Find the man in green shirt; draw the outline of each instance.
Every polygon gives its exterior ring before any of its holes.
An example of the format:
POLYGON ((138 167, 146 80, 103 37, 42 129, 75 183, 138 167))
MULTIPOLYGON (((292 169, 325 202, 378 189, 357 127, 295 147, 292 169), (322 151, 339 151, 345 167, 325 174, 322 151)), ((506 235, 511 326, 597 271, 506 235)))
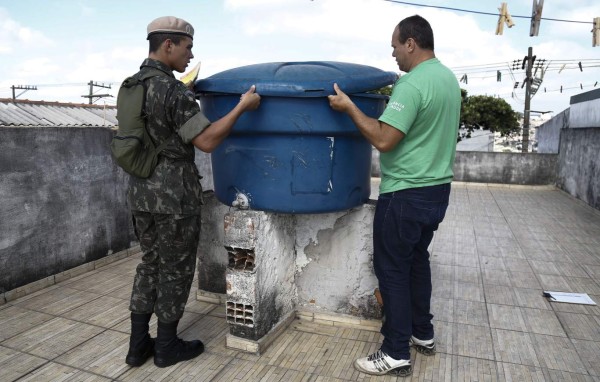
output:
POLYGON ((405 376, 412 372, 409 346, 426 355, 435 354, 434 330, 431 322, 430 303, 432 289, 428 247, 447 209, 453 172, 460 112, 461 92, 455 75, 435 57, 433 32, 428 22, 416 14, 403 20, 394 29, 391 45, 400 70, 407 73, 398 80, 385 110, 378 120, 368 117, 334 84, 335 95, 329 96, 330 105, 335 110, 347 113, 364 136, 380 152, 381 176, 380 194, 375 212, 373 229, 374 251, 374 267, 383 301, 385 320, 381 330, 384 339, 380 351, 355 361, 355 369, 365 373, 379 375, 390 373, 405 376))

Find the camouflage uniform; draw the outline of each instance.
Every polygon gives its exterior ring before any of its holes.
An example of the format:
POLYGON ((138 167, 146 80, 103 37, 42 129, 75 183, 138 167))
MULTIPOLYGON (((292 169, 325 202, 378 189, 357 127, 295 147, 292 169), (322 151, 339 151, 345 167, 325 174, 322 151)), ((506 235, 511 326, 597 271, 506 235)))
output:
POLYGON ((155 313, 161 322, 173 322, 181 319, 194 276, 200 228, 200 210, 202 202, 202 191, 199 174, 194 162, 195 148, 190 142, 207 127, 211 124, 201 112, 192 91, 176 79, 168 66, 156 60, 147 59, 141 65, 140 72, 153 71, 157 76, 147 79, 148 88, 146 106, 148 117, 147 130, 157 145, 167 139, 171 141, 160 155, 158 164, 152 175, 145 179, 131 176, 127 199, 134 217, 136 231, 144 256, 137 268, 131 297, 130 310, 135 313, 155 313))

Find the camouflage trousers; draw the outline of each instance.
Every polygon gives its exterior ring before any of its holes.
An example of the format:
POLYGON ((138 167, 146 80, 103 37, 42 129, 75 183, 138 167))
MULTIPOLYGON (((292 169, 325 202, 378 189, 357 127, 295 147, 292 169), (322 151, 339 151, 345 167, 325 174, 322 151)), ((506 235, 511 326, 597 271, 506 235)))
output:
POLYGON ((145 212, 133 211, 135 231, 138 237, 143 254, 142 261, 136 269, 130 304, 130 310, 135 313, 155 313, 161 322, 173 322, 181 319, 189 294, 194 276, 200 229, 200 215, 184 215, 154 214, 145 212))

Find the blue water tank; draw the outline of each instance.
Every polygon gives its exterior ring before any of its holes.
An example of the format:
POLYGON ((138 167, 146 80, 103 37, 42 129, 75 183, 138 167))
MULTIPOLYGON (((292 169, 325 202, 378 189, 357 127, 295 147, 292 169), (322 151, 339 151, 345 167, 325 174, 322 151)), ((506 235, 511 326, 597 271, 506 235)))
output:
POLYGON ((332 84, 337 83, 366 115, 376 118, 384 111, 387 97, 365 92, 393 84, 397 78, 396 74, 368 66, 341 62, 279 62, 252 65, 231 69, 197 81, 194 87, 203 112, 212 122, 222 118, 239 102, 240 95, 248 90, 251 85, 256 85, 256 92, 261 95, 261 105, 258 110, 246 113, 237 121, 231 133, 211 155, 215 193, 218 200, 230 206, 237 200, 247 200, 251 209, 283 213, 318 213, 344 210, 366 203, 370 194, 371 145, 362 136, 349 117, 330 108, 327 96, 334 93, 332 84))

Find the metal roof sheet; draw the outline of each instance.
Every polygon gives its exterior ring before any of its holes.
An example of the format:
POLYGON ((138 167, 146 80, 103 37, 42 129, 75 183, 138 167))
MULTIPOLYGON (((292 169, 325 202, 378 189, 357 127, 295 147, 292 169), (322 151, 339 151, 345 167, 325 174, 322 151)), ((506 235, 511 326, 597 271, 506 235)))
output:
POLYGON ((101 126, 112 127, 117 126, 116 111, 116 106, 106 106, 79 104, 39 101, 0 99, 0 126, 14 126, 18 127, 37 126, 60 127, 96 127, 101 126))

